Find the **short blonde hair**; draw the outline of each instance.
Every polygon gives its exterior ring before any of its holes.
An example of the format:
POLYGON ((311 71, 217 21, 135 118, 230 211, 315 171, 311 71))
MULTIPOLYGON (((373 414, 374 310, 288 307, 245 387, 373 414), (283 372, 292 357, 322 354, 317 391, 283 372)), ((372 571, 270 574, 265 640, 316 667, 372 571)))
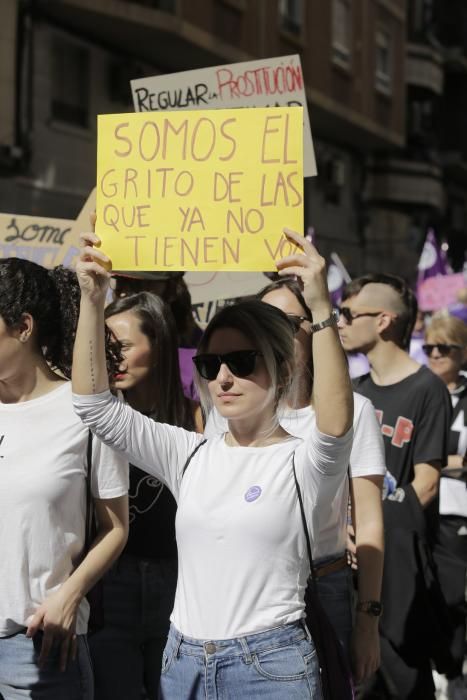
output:
POLYGON ((426 333, 426 339, 435 342, 452 344, 467 348, 467 326, 461 319, 452 316, 434 318, 428 327, 426 333))

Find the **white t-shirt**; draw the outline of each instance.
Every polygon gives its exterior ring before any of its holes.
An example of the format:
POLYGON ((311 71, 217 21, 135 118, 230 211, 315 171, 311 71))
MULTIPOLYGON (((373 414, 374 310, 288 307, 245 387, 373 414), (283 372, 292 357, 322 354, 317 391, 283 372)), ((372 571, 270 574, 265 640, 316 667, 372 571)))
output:
POLYGON ((342 438, 324 436, 314 427, 308 433, 306 441, 295 437, 267 447, 228 447, 221 434, 210 439, 195 453, 182 481, 182 472, 187 459, 203 439, 202 435, 176 427, 153 422, 105 392, 95 396, 74 396, 75 408, 84 421, 104 441, 121 450, 130 461, 165 482, 178 501, 176 525, 179 560, 179 576, 172 622, 183 634, 200 639, 225 639, 258 632, 299 619, 304 615, 304 591, 309 570, 305 541, 292 471, 293 456, 307 511, 313 514, 318 502, 326 509, 345 478, 352 440, 352 430, 342 438))
MULTIPOLYGON (((354 392, 354 419, 353 426, 354 434, 349 467, 350 478, 384 475, 386 472, 384 447, 380 428, 373 405, 370 400, 354 392)), ((314 531, 312 535, 314 560, 342 553, 346 547, 347 508, 348 502, 348 479, 345 479, 336 491, 331 503, 327 503, 325 508, 320 507, 313 519, 314 531)), ((291 435, 305 439, 315 424, 315 413, 311 406, 298 409, 289 409, 280 415, 280 424, 291 435)), ((227 432, 229 423, 214 409, 208 418, 205 430, 205 437, 227 432)))
MULTIPOLYGON (((45 395, 29 401, 0 406, 0 637, 11 635, 27 626, 29 619, 47 597, 59 588, 80 561, 85 535, 87 451, 88 431, 73 411, 71 396, 71 382, 67 382, 45 395)), ((92 493, 96 498, 107 499, 126 495, 128 488, 128 462, 121 456, 93 438, 92 493)), ((79 609, 76 629, 78 634, 86 634, 89 609, 87 601, 83 600, 79 609)))

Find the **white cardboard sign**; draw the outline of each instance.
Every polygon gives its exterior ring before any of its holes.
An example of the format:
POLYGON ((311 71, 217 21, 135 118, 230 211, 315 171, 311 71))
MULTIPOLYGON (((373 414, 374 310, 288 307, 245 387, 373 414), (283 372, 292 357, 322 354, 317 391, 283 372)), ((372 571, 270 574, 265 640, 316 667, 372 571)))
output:
POLYGON ((305 86, 299 55, 286 56, 238 63, 132 80, 131 85, 135 112, 212 109, 243 107, 303 106, 304 124, 304 177, 315 176, 317 172, 305 91, 305 86))
POLYGON ((187 272, 185 275, 185 280, 189 288, 193 305, 198 304, 204 304, 213 301, 232 299, 255 294, 269 283, 268 277, 261 273, 253 272, 187 272))

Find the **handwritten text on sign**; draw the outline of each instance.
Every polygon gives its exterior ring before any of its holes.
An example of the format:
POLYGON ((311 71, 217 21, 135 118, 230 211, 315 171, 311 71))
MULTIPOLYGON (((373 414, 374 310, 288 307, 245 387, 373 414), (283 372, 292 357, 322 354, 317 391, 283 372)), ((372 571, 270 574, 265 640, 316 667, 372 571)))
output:
POLYGON ((111 257, 115 270, 199 270, 260 271, 275 270, 275 260, 291 253, 295 248, 283 238, 282 229, 286 226, 301 232, 303 224, 302 108, 283 108, 112 115, 98 116, 98 133, 97 233, 102 237, 103 249, 111 257))
POLYGON ((303 106, 304 150, 304 177, 316 175, 316 165, 305 91, 305 84, 299 55, 290 55, 186 71, 170 74, 147 77, 131 81, 135 112, 174 110, 228 109, 238 107, 276 107, 303 106))
POLYGON ((16 257, 30 260, 49 268, 58 264, 58 257, 63 254, 63 260, 66 265, 67 254, 72 246, 70 242, 73 221, 61 219, 52 219, 40 217, 7 214, 0 213, 0 258, 9 257, 16 257))

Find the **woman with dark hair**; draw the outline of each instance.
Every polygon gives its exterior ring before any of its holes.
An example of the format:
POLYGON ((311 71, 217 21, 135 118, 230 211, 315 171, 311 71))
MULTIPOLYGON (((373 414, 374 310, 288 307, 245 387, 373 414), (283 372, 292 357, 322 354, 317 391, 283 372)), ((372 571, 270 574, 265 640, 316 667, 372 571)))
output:
POLYGON ((134 272, 119 272, 113 277, 114 293, 116 300, 142 292, 150 292, 160 297, 170 307, 175 323, 178 339, 178 351, 180 372, 184 394, 189 398, 198 401, 199 399, 194 382, 193 357, 202 334, 193 317, 191 297, 189 290, 183 276, 183 272, 155 271, 134 272))
POLYGON ((166 483, 178 502, 176 525, 179 571, 172 623, 162 661, 161 696, 164 700, 212 700, 219 697, 274 700, 322 698, 316 647, 305 623, 304 595, 310 569, 294 474, 300 484, 304 505, 312 520, 327 509, 345 477, 352 439, 352 393, 344 355, 338 338, 326 281, 325 263, 311 244, 296 233, 287 231, 287 238, 297 246, 297 253, 277 262, 280 272, 299 275, 304 283, 304 296, 313 315, 314 404, 317 420, 304 441, 289 434, 280 426, 278 415, 292 392, 295 367, 292 324, 283 312, 256 299, 222 309, 207 326, 195 359, 200 396, 206 410, 214 405, 228 420, 228 431, 205 441, 199 433, 155 422, 113 397, 109 391, 104 358, 103 314, 109 274, 101 264, 109 262, 104 253, 93 246, 100 241, 94 234, 86 234, 77 270, 82 292, 81 310, 75 345, 73 379, 75 408, 87 425, 109 444, 125 453, 131 461, 166 483))
MULTIPOLYGON (((149 475, 134 465, 130 465, 129 513, 130 525, 128 542, 123 553, 104 579, 104 628, 91 637, 90 642, 95 678, 97 700, 114 700, 119 697, 129 700, 140 700, 144 688, 145 697, 157 700, 162 654, 169 628, 169 617, 173 607, 177 578, 177 549, 175 537, 176 502, 170 491, 159 479, 149 475)), ((121 391, 126 402, 133 408, 156 421, 201 432, 203 428, 199 406, 184 396, 180 377, 177 350, 177 329, 170 309, 159 297, 146 291, 129 296, 121 297, 105 308, 105 320, 119 351, 122 360, 110 382, 114 390, 121 391)))
MULTIPOLYGON (((355 681, 360 682, 373 673, 379 664, 378 616, 372 616, 367 610, 357 607, 356 621, 352 639, 353 617, 353 587, 345 550, 349 493, 349 480, 345 479, 336 492, 329 510, 324 518, 316 522, 313 554, 318 589, 323 605, 352 664, 355 681)), ((354 437, 349 465, 350 486, 353 520, 356 524, 360 607, 364 601, 380 601, 384 545, 381 494, 385 468, 384 450, 379 426, 373 406, 369 400, 354 393, 354 437)), ((298 281, 289 277, 276 280, 259 292, 257 298, 282 310, 293 324, 296 369, 295 380, 298 388, 289 404, 279 415, 280 424, 288 433, 305 439, 316 418, 312 403, 313 381, 312 344, 313 336, 310 330, 313 320, 298 281)), ((205 437, 227 430, 227 421, 216 411, 208 416, 205 437)))
POLYGON ((89 443, 90 433, 74 415, 71 400, 71 358, 79 305, 80 293, 75 274, 61 267, 50 271, 32 262, 16 258, 0 259, 0 540, 1 562, 0 589, 0 697, 6 700, 33 698, 37 700, 91 700, 93 696, 92 673, 86 639, 89 606, 85 596, 122 550, 127 537, 127 463, 97 439, 89 443), (97 536, 85 552, 85 534, 87 515, 88 478, 98 522, 97 536))

